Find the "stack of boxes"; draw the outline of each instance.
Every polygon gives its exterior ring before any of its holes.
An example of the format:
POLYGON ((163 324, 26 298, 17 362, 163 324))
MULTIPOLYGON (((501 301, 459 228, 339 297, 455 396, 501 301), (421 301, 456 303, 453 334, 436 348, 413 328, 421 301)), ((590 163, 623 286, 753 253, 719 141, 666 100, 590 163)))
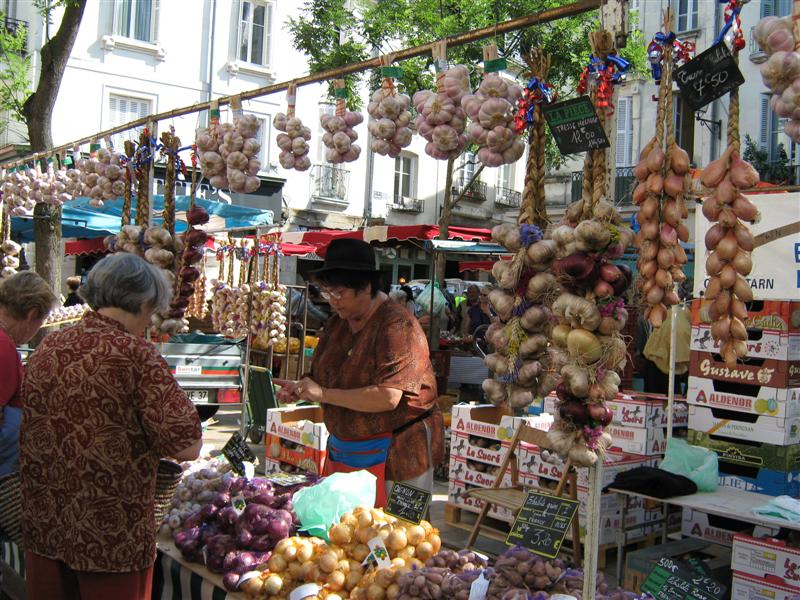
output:
POLYGON ((322 421, 322 409, 318 406, 305 406, 270 409, 267 414, 265 472, 295 472, 302 471, 314 473, 322 473, 326 454, 328 435, 327 429, 322 421))
MULTIPOLYGON (((748 356, 729 368, 719 354, 719 345, 711 338, 710 327, 703 319, 709 303, 694 301, 692 311, 692 330, 688 394, 689 410, 689 442, 715 451, 719 458, 720 485, 764 494, 800 496, 800 365, 800 304, 790 302, 764 301, 752 303, 746 324, 748 328, 748 356)), ((724 520, 686 509, 682 533, 731 546, 735 532, 752 530, 752 525, 739 521, 724 520)))
MULTIPOLYGON (((605 455, 602 486, 610 486, 618 473, 642 466, 657 466, 665 450, 667 421, 666 398, 661 396, 620 394, 614 401, 607 403, 614 415, 611 425, 606 429, 614 440, 614 444, 605 455)), ((519 459, 520 479, 527 485, 553 488, 562 475, 564 464, 558 456, 533 446, 524 445, 519 459)), ((662 508, 650 509, 641 498, 633 498, 629 501, 626 518, 627 539, 631 541, 645 537, 660 530, 660 524, 649 524, 662 518, 662 508)), ((601 522, 600 545, 615 545, 621 517, 619 499, 616 494, 608 493, 601 496, 601 522)), ((577 469, 578 499, 581 504, 579 511, 581 523, 586 523, 589 486, 588 469, 577 469)), ((675 401, 673 408, 673 429, 686 428, 688 410, 685 401, 675 401)), ((545 400, 545 412, 555 414, 557 398, 550 394, 545 400)), ((585 528, 581 525, 581 534, 585 535, 585 528)))
POLYGON ((733 539, 731 566, 733 573, 731 595, 732 600, 792 600, 800 595, 800 549, 787 546, 785 542, 769 539, 757 539, 746 535, 736 534, 733 539))

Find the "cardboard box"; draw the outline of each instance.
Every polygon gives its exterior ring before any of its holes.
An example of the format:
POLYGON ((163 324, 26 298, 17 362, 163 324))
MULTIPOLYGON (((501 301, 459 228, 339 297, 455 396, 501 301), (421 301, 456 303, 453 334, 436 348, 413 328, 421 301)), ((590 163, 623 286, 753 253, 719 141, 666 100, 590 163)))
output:
POLYGON ((768 538, 758 539, 745 535, 738 535, 734 536, 731 560, 731 569, 739 573, 746 574, 762 580, 794 588, 800 596, 800 549, 789 547, 784 542, 768 538))
POLYGON ((265 451, 268 458, 296 466, 304 470, 312 473, 321 474, 323 471, 326 452, 322 450, 318 450, 312 447, 289 441, 274 434, 267 434, 265 451))
MULTIPOLYGON (((741 383, 732 383, 727 381, 690 376, 688 382, 688 390, 687 397, 690 405, 705 406, 738 412, 769 416, 783 419, 800 417, 800 389, 796 388, 784 389, 741 383)), ((792 363, 781 363, 787 365, 792 363)))
POLYGON ((268 409, 266 433, 272 435, 319 450, 327 450, 328 432, 323 422, 321 406, 304 406, 302 407, 291 407, 268 409))
POLYGON ((779 446, 771 444, 732 439, 725 439, 711 436, 707 433, 690 429, 688 439, 691 444, 707 448, 716 452, 720 460, 728 463, 759 468, 765 468, 776 471, 790 472, 800 470, 800 445, 779 446))
MULTIPOLYGON (((475 487, 461 481, 451 480, 448 486, 448 501, 460 507, 473 512, 480 513, 483 507, 483 502, 469 496, 465 496, 464 492, 475 487)), ((493 505, 488 512, 489 516, 512 524, 514 520, 514 514, 507 509, 493 505)))
MULTIPOLYGON (((748 329, 747 349, 748 348, 747 358, 753 358, 774 359, 786 361, 795 361, 800 360, 800 333, 790 333, 768 330, 748 329)), ((720 343, 712 338, 710 326, 702 325, 693 325, 692 329, 690 349, 695 351, 719 353, 720 343)))
POLYGON ((765 527, 756 526, 752 523, 705 513, 689 508, 683 508, 682 524, 681 531, 684 536, 696 538, 726 546, 732 546, 734 534, 745 533, 749 535, 758 535, 762 531, 767 531, 769 535, 777 535, 777 530, 765 527))
POLYGON ((457 457, 461 457, 466 459, 479 461, 487 464, 499 466, 501 464, 508 446, 504 447, 500 441, 473 435, 453 430, 451 433, 450 458, 451 463, 457 457), (485 448, 481 444, 489 444, 485 448))
POLYGON ((719 477, 719 485, 773 496, 786 495, 794 497, 800 497, 800 470, 786 472, 731 463, 720 459, 718 463, 719 477))
POLYGON ((689 409, 689 428, 722 437, 781 445, 797 444, 800 440, 800 418, 782 418, 723 410, 692 404, 689 409))
MULTIPOLYGON (((493 487, 500 467, 488 465, 476 461, 472 461, 462 457, 454 457, 450 462, 450 467, 448 480, 454 480, 463 482, 477 487, 488 488, 493 487), (479 468, 475 468, 479 465, 488 466, 489 470, 483 471, 479 468)), ((506 471, 501 484, 502 487, 509 487, 513 486, 510 467, 506 471)))
POLYGON ((731 591, 731 600, 795 600, 800 594, 800 589, 776 583, 768 582, 755 576, 739 572, 734 570, 733 573, 731 591))
MULTIPOLYGON (((748 317, 745 322, 746 327, 750 328, 771 330, 788 333, 793 332, 800 332, 800 303, 787 301, 766 300, 747 303, 748 317)), ((710 324, 710 317, 708 313, 708 308, 712 302, 707 300, 697 299, 691 302, 692 325, 710 324)))
MULTIPOLYGON (((631 529, 626 532, 627 543, 631 543, 655 534, 660 534, 662 528, 661 524, 645 524, 638 527, 631 529)), ((599 546, 615 546, 617 542, 617 528, 604 528, 600 530, 599 541, 599 546)), ((580 530, 582 540, 585 540, 586 531, 585 526, 581 525, 580 530)), ((565 538, 569 540, 572 539, 572 531, 570 527, 565 538)), ((672 528, 677 526, 677 520, 671 519, 672 522, 667 527, 672 528)))
MULTIPOLYGON (((614 414, 612 423, 625 426, 641 428, 652 427, 666 427, 668 423, 666 409, 667 400, 666 396, 643 394, 618 394, 616 398, 607 404, 614 414)), ((677 399, 673 405, 673 427, 686 426, 688 421, 688 407, 684 399, 677 399)), ((544 398, 544 409, 546 413, 555 414, 557 398, 552 394, 544 398)))
POLYGON ((622 426, 613 423, 604 430, 613 438, 611 450, 622 453, 650 456, 664 454, 666 447, 666 441, 665 428, 641 428, 622 426))
POLYGON ((265 473, 285 472, 288 473, 298 473, 305 472, 308 470, 280 460, 267 457, 265 460, 265 473))
POLYGON ((690 376, 712 379, 733 384, 739 384, 757 387, 781 388, 800 387, 800 362, 796 361, 754 357, 752 358, 738 359, 735 366, 729 368, 718 353, 694 350, 690 351, 690 363, 689 372, 690 376))

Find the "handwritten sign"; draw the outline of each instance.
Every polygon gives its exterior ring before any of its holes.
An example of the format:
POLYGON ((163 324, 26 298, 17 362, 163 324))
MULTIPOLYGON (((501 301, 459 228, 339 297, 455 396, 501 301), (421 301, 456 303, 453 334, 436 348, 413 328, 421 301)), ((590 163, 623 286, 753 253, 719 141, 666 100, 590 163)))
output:
POLYGON ((549 558, 556 558, 572 521, 579 507, 579 501, 531 491, 527 495, 524 505, 520 510, 506 540, 507 544, 512 545, 520 543, 533 553, 549 558))
POLYGON ((674 78, 679 88, 682 98, 694 110, 699 110, 714 100, 730 92, 744 83, 744 78, 725 43, 718 43, 678 68, 675 72, 674 78))
POLYGON ((385 512, 398 518, 417 524, 419 524, 426 514, 429 503, 431 499, 431 494, 427 491, 401 483, 395 482, 390 492, 385 509, 385 512))
POLYGON ((542 105, 543 114, 561 154, 565 155, 610 147, 609 142, 592 103, 588 96, 577 98, 549 105, 542 105))
POLYGON ((236 473, 241 476, 245 475, 246 471, 245 462, 255 463, 256 457, 246 442, 242 437, 239 432, 235 432, 222 449, 222 453, 229 462, 236 473))
POLYGON ((641 587, 642 592, 648 592, 658 600, 723 600, 726 596, 727 588, 712 578, 704 567, 695 566, 683 561, 667 557, 661 557, 647 577, 641 587))

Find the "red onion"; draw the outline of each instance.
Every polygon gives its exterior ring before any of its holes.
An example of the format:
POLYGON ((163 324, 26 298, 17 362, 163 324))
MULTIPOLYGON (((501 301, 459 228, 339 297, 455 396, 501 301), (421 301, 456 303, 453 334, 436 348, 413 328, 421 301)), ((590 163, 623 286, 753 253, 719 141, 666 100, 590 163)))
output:
POLYGON ((193 282, 198 279, 200 275, 199 271, 195 268, 190 266, 186 266, 181 269, 180 274, 180 280, 184 282, 193 282))
POLYGON ((199 246, 205 244, 209 236, 203 231, 198 229, 188 229, 185 235, 185 238, 188 246, 199 246))
POLYGON ((602 280, 609 283, 612 283, 616 281, 621 277, 623 277, 623 275, 619 268, 615 265, 610 263, 605 263, 600 266, 600 275, 602 280))
POLYGON ((199 206, 195 205, 186 214, 187 222, 192 225, 201 225, 207 223, 209 220, 209 216, 206 210, 199 206))
POLYGON ((188 246, 183 254, 184 264, 193 264, 197 262, 202 259, 203 255, 203 251, 191 246, 188 246))
POLYGON ((604 298, 613 295, 614 289, 610 283, 601 279, 601 280, 596 283, 593 290, 595 295, 599 298, 604 298))

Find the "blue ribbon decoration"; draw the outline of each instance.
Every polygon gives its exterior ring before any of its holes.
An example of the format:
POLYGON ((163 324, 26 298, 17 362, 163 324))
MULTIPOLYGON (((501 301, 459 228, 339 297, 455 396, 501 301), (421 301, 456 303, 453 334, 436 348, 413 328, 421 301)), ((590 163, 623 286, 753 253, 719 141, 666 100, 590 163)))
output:
MULTIPOLYGON (((741 6, 737 6, 732 9, 729 17, 725 19, 725 23, 719 33, 714 42, 714 46, 715 45, 722 43, 726 35, 731 28, 738 17, 741 11, 741 6)), ((720 0, 720 3, 725 4, 728 2, 725 0, 720 0)))
POLYGON ((524 224, 520 226, 520 239, 523 246, 527 247, 543 239, 544 233, 537 225, 531 224, 532 225, 524 224))

